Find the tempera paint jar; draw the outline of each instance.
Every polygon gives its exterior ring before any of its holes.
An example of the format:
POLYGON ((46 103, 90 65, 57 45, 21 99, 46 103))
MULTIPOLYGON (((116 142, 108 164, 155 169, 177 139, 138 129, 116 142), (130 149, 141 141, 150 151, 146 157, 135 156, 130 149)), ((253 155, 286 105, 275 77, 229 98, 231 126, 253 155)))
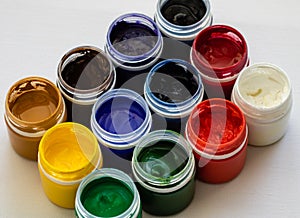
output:
POLYGON ((126 88, 131 89, 141 94, 143 93, 143 86, 146 76, 150 69, 157 61, 160 57, 163 45, 161 34, 155 22, 149 17, 143 14, 137 13, 130 13, 119 16, 110 25, 107 32, 106 39, 105 50, 115 65, 117 76, 116 88, 126 88))
POLYGON ((287 130, 292 107, 292 89, 290 81, 287 74, 279 67, 269 63, 259 63, 246 68, 240 74, 237 80, 232 93, 232 101, 239 106, 245 115, 249 131, 249 144, 259 146, 263 146, 271 144, 282 138, 287 130))
POLYGON ((96 138, 90 130, 82 124, 70 122, 66 122, 57 125, 48 130, 41 139, 39 147, 38 160, 38 166, 42 185, 45 193, 49 200, 60 207, 69 208, 74 208, 76 192, 79 185, 83 178, 96 169, 102 167, 102 155, 96 138))
POLYGON ((232 27, 224 25, 213 25, 202 30, 195 39, 191 51, 191 56, 190 58, 192 63, 200 72, 205 89, 206 95, 209 98, 225 98, 230 101, 233 86, 241 70, 249 64, 248 49, 246 41, 242 34, 239 31, 232 27))
POLYGON ((158 0, 156 5, 156 9, 154 19, 158 26, 163 36, 164 46, 162 57, 165 59, 171 59, 175 58, 184 60, 189 61, 190 54, 190 50, 193 42, 198 33, 203 29, 211 25, 213 21, 211 10, 210 2, 207 0, 158 0))
POLYGON ((57 85, 62 93, 66 103, 68 114, 68 121, 78 122, 90 128, 90 118, 93 105, 99 97, 101 95, 108 90, 114 88, 116 77, 114 67, 110 59, 105 52, 98 48, 91 46, 79 46, 68 51, 61 59, 58 66, 57 79, 57 85))
POLYGON ((95 171, 87 176, 81 183, 77 191, 76 197, 75 208, 76 216, 80 218, 101 217, 122 218, 126 217, 137 218, 142 218, 142 207, 139 193, 132 179, 124 172, 113 168, 104 168, 95 171))
POLYGON ((139 142, 134 151, 132 162, 132 171, 142 200, 143 210, 151 214, 160 216, 165 215, 171 215, 180 212, 189 205, 193 198, 195 189, 195 162, 191 147, 183 137, 177 133, 172 131, 158 130, 150 133, 139 142))
POLYGON ((33 160, 37 160, 39 143, 46 130, 57 124, 66 121, 66 111, 63 99, 57 87, 50 81, 44 78, 38 77, 28 77, 20 80, 11 86, 7 94, 5 102, 5 114, 4 116, 10 141, 13 148, 20 156, 33 160))
POLYGON ((167 129, 175 131, 179 133, 184 133, 187 118, 194 107, 198 102, 202 101, 204 90, 199 72, 189 63, 185 61, 177 59, 168 59, 170 60, 165 60, 158 63, 151 69, 146 79, 144 90, 145 94, 144 95, 146 101, 153 112, 153 130, 162 129, 167 129))
POLYGON ((147 135, 151 129, 152 121, 151 113, 145 100, 137 93, 128 89, 120 89, 122 88, 108 91, 98 99, 93 108, 91 119, 91 128, 101 145, 109 148, 113 152, 119 156, 126 159, 131 160, 133 149, 142 136, 147 135))
POLYGON ((248 131, 245 118, 241 110, 233 103, 227 100, 219 98, 214 98, 203 101, 195 107, 190 116, 186 128, 186 139, 192 147, 196 161, 197 174, 197 178, 202 181, 209 183, 220 183, 227 182, 235 178, 241 171, 245 163, 248 137, 248 131))

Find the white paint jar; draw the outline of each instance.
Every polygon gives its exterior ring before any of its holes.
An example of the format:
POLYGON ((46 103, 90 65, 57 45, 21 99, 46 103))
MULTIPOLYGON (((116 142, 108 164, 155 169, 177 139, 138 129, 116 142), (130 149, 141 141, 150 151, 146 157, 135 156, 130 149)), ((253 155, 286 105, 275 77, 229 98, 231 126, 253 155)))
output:
POLYGON ((292 106, 292 89, 290 81, 287 74, 279 67, 269 63, 258 63, 260 64, 255 64, 242 70, 234 86, 231 99, 243 112, 245 116, 249 131, 248 142, 250 145, 261 146, 269 145, 274 143, 283 137, 287 129, 292 106))

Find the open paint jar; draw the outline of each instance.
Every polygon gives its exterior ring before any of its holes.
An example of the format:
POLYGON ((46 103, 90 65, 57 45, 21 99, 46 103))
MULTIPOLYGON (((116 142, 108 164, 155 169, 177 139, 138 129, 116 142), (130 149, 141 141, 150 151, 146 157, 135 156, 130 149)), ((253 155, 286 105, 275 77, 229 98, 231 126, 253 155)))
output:
POLYGON ((150 133, 141 140, 136 147, 133 154, 132 165, 133 174, 141 197, 143 208, 148 213, 161 216, 162 215, 171 215, 179 212, 188 206, 193 198, 195 187, 195 162, 191 147, 185 139, 180 135, 172 131, 158 130, 150 133))
POLYGON ((93 108, 91 119, 91 126, 93 131, 101 145, 108 147, 112 151, 119 156, 126 159, 131 160, 133 149, 142 136, 147 135, 151 129, 152 121, 151 114, 147 104, 143 98, 137 93, 128 89, 115 89, 107 92, 98 99, 93 108))
POLYGON ((292 104, 292 90, 289 78, 285 72, 280 68, 272 64, 266 63, 260 63, 251 66, 243 70, 237 80, 232 93, 232 101, 238 105, 245 115, 249 131, 249 144, 259 146, 269 145, 277 141, 283 137, 287 129, 291 112, 292 104))
POLYGON ((91 46, 82 46, 71 49, 62 57, 58 66, 57 79, 57 85, 61 92, 65 100, 68 113, 68 121, 78 122, 90 128, 90 118, 93 105, 99 97, 101 95, 108 90, 114 88, 116 78, 114 66, 108 56, 101 49, 91 46))
POLYGON ((80 218, 101 217, 123 218, 125 217, 138 218, 142 218, 142 208, 139 193, 134 183, 130 177, 122 171, 111 168, 104 168, 95 171, 87 176, 81 183, 77 191, 75 205, 76 216, 80 218))
POLYGON ((143 86, 147 74, 152 66, 156 63, 160 56, 162 49, 162 36, 155 22, 149 17, 143 14, 137 13, 129 13, 120 16, 113 21, 109 27, 107 32, 106 39, 105 50, 115 65, 117 76, 116 88, 126 88, 131 89, 141 94, 143 90, 143 86))
POLYGON ((203 29, 212 24, 212 17, 210 3, 208 0, 158 0, 156 7, 155 20, 162 34, 167 37, 184 42, 192 46, 192 43, 197 34, 203 29))
POLYGON ((230 101, 233 86, 241 70, 249 64, 248 49, 246 41, 242 34, 237 30, 232 27, 224 25, 214 25, 204 29, 204 30, 199 33, 194 41, 191 51, 191 55, 190 59, 192 64, 200 71, 206 94, 208 98, 225 98, 230 101))
POLYGON ((158 63, 153 67, 147 77, 144 88, 144 93, 145 99, 153 112, 153 129, 167 129, 175 131, 179 133, 184 133, 185 125, 187 118, 194 107, 198 102, 202 101, 204 90, 199 72, 192 65, 185 61, 177 59, 168 59, 170 60, 165 60, 158 63))
POLYGON ((215 98, 201 102, 195 107, 190 116, 186 128, 186 138, 193 149, 196 161, 197 175, 198 179, 208 183, 221 183, 229 181, 236 177, 241 171, 245 163, 247 146, 248 132, 244 115, 240 109, 233 103, 227 100, 215 98))
POLYGON ((76 192, 79 185, 83 178, 96 169, 102 167, 102 155, 96 138, 92 132, 86 127, 77 123, 67 122, 56 125, 46 132, 41 140, 39 147, 38 160, 38 167, 43 188, 46 195, 50 201, 59 206, 66 208, 74 208, 76 192))
POLYGON ((57 87, 50 81, 44 78, 38 77, 29 77, 20 80, 13 85, 12 85, 7 94, 5 102, 5 120, 11 144, 15 151, 21 156, 33 160, 37 160, 39 142, 46 131, 53 126, 66 120, 66 111, 63 99, 57 87))

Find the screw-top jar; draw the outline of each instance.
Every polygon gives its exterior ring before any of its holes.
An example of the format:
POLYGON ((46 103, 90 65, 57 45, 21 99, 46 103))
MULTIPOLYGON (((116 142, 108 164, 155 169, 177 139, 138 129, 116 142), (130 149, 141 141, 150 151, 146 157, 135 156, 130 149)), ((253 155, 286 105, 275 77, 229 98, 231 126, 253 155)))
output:
POLYGON ((237 80, 232 93, 232 101, 239 106, 245 115, 248 127, 249 127, 249 144, 253 145, 262 146, 271 144, 277 141, 283 137, 287 129, 292 107, 292 88, 287 74, 279 67, 268 63, 260 63, 251 66, 243 70, 240 74, 237 80))
POLYGON ((188 143, 182 136, 175 132, 162 130, 154 131, 143 137, 134 150, 132 162, 132 170, 142 200, 143 210, 151 214, 158 215, 171 215, 181 211, 189 205, 194 196, 195 184, 195 162, 191 147, 188 143))
POLYGON ((66 103, 68 114, 68 121, 77 122, 89 127, 92 108, 98 97, 108 90, 114 88, 116 78, 114 66, 108 56, 101 49, 91 46, 80 46, 70 50, 62 57, 58 66, 57 79, 57 85, 62 93, 66 103))
POLYGON ((204 29, 204 30, 199 33, 194 41, 191 51, 191 55, 190 59, 192 63, 200 72, 205 89, 206 94, 208 98, 225 98, 230 101, 233 86, 241 70, 249 64, 248 49, 246 41, 242 34, 239 31, 232 27, 224 25, 214 25, 204 29))
POLYGON ((57 87, 50 81, 44 78, 38 77, 27 77, 18 81, 13 85, 12 85, 7 94, 5 102, 5 121, 6 123, 10 141, 12 146, 17 153, 23 157, 33 160, 37 160, 38 150, 39 143, 45 131, 53 126, 66 120, 66 111, 63 99, 57 87))
POLYGON ((91 119, 91 128, 101 145, 108 147, 115 153, 121 157, 131 161, 133 149, 142 136, 147 135, 151 129, 152 121, 151 114, 147 104, 143 98, 137 93, 128 89, 120 89, 109 90, 108 92, 101 96, 95 104, 93 108, 91 119))
POLYGON ((247 146, 248 132, 244 115, 238 107, 229 100, 215 98, 206 100, 198 104, 192 112, 187 123, 185 136, 189 143, 193 148, 196 161, 197 175, 197 179, 210 183, 217 183, 228 182, 237 176, 241 171, 245 163, 247 146))
POLYGON ((169 60, 165 60, 158 63, 153 67, 147 77, 144 88, 144 93, 145 99, 154 113, 153 118, 153 128, 158 129, 167 129, 184 133, 186 119, 194 107, 198 102, 202 101, 204 90, 199 72, 192 65, 185 61, 177 59, 171 59, 169 60))
POLYGON ((149 71, 149 70, 159 58, 163 47, 161 34, 155 22, 149 17, 143 14, 137 13, 128 13, 116 18, 111 24, 108 29, 106 39, 105 50, 115 64, 117 75, 116 88, 122 87, 131 89, 139 93, 143 93, 143 86, 146 75, 149 71))
POLYGON ((102 155, 96 138, 92 132, 86 127, 78 123, 66 122, 57 125, 48 130, 41 139, 39 147, 38 160, 38 166, 41 180, 44 191, 50 201, 59 206, 66 208, 74 208, 76 192, 79 185, 83 178, 96 169, 102 167, 102 155))
POLYGON ((132 179, 122 171, 111 168, 104 168, 95 171, 87 176, 81 183, 77 191, 75 205, 76 216, 80 218, 90 218, 103 217, 122 218, 126 217, 137 218, 142 218, 142 207, 139 193, 132 179))

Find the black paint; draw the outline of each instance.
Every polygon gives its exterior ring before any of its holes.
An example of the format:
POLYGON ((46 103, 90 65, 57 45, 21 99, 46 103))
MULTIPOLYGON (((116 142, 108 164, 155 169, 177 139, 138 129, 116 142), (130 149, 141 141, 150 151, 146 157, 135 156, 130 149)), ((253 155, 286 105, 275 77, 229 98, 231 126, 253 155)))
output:
POLYGON ((163 17, 171 23, 181 26, 186 26, 191 25, 198 22, 199 21, 203 18, 207 10, 207 9, 203 1, 195 0, 169 0, 162 6, 161 11, 163 17))
POLYGON ((91 50, 87 49, 87 50, 80 51, 74 54, 74 58, 69 60, 63 67, 61 74, 64 81, 70 86, 77 89, 82 90, 86 90, 96 88, 100 86, 108 78, 110 71, 110 66, 108 60, 104 57, 98 52, 91 50))
POLYGON ((150 83, 150 89, 153 94, 158 98, 163 101, 169 103, 175 103, 182 102, 189 99, 197 92, 198 86, 198 82, 194 75, 184 66, 180 64, 173 62, 168 62, 157 69, 155 74, 153 74, 152 79, 150 83))

